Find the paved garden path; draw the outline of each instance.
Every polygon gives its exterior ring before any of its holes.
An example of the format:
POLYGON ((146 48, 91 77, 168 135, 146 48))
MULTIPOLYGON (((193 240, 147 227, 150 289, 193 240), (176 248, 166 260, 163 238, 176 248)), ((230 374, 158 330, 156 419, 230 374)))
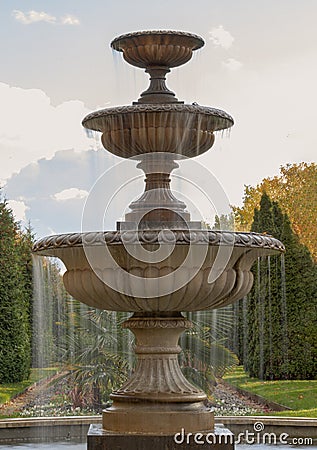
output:
POLYGON ((4 404, 0 405, 0 415, 10 416, 20 412, 25 406, 36 403, 40 400, 43 401, 44 397, 45 398, 49 399, 53 393, 53 389, 50 385, 54 380, 60 377, 60 374, 55 374, 28 387, 23 393, 19 394, 9 401, 4 404))

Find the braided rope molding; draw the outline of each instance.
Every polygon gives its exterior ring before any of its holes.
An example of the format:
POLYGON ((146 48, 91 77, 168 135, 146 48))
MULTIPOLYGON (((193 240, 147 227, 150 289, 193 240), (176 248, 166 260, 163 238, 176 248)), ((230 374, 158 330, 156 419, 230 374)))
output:
POLYGON ((179 245, 200 244, 208 244, 212 246, 217 246, 224 245, 238 247, 271 249, 281 252, 285 251, 284 245, 277 239, 269 235, 263 235, 252 232, 247 233, 243 232, 239 232, 199 230, 192 231, 182 230, 168 230, 168 233, 164 233, 163 230, 142 230, 138 231, 104 231, 98 232, 76 233, 54 235, 42 238, 35 243, 32 250, 35 253, 55 249, 73 247, 109 245, 146 244, 175 244, 179 245))
POLYGON ((229 122, 227 128, 232 126, 234 122, 233 118, 227 113, 225 111, 207 106, 198 105, 180 104, 140 104, 138 105, 126 105, 98 110, 89 114, 83 119, 82 124, 85 128, 90 128, 89 121, 103 117, 112 116, 141 113, 156 113, 154 112, 165 113, 171 112, 180 113, 188 113, 200 115, 210 116, 227 120, 229 122))

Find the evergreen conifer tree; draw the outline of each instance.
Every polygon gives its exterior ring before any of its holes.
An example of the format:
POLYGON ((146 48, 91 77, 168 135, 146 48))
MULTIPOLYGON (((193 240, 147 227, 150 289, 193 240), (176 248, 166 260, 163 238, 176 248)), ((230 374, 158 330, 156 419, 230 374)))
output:
POLYGON ((29 373, 31 356, 30 333, 30 275, 27 260, 27 247, 26 242, 28 238, 22 234, 18 224, 15 221, 12 212, 5 200, 0 200, 0 319, 1 323, 0 328, 0 383, 20 381, 28 377, 29 373))
MULTIPOLYGON (((264 379, 302 379, 315 378, 317 371, 317 269, 307 248, 299 242, 298 236, 293 232, 288 216, 282 213, 277 203, 271 201, 265 192, 261 199, 259 210, 255 210, 252 231, 271 234, 281 240, 286 248, 285 257, 273 256, 267 258, 261 257, 253 269, 254 275, 254 286, 248 297, 248 358, 243 362, 250 375, 264 379)), ((239 332, 243 332, 241 325, 239 332)))

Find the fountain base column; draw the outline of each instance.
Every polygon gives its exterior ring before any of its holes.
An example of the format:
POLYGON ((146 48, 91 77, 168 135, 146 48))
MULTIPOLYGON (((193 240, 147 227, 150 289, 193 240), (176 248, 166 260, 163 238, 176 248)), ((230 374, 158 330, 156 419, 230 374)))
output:
POLYGON ((123 326, 130 329, 136 335, 136 343, 135 352, 138 358, 136 368, 130 379, 118 390, 111 395, 114 404, 109 408, 103 411, 103 429, 110 432, 153 434, 166 434, 177 433, 183 428, 192 432, 198 432, 212 430, 214 426, 214 420, 212 411, 204 405, 206 394, 187 380, 182 373, 178 363, 178 355, 181 351, 178 340, 181 333, 193 325, 178 312, 177 315, 170 317, 154 317, 134 316, 125 322, 123 326))

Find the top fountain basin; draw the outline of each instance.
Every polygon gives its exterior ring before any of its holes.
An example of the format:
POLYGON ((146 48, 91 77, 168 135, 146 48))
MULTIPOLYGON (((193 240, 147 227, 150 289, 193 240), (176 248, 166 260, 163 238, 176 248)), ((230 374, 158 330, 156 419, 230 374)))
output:
POLYGON ((194 34, 177 31, 169 31, 159 30, 157 31, 144 31, 125 34, 118 37, 111 42, 111 47, 115 50, 122 52, 125 60, 132 65, 141 68, 147 68, 153 66, 167 67, 170 68, 179 66, 184 64, 191 59, 193 51, 202 47, 205 44, 202 38, 194 34))

